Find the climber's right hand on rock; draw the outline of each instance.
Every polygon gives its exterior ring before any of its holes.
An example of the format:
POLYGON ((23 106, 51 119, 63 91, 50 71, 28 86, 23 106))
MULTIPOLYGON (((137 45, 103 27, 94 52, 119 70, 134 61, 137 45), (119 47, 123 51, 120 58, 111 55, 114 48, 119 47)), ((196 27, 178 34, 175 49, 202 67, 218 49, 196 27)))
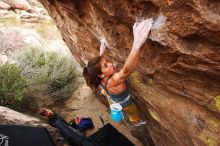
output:
POLYGON ((143 45, 146 41, 149 33, 152 26, 153 20, 152 18, 139 22, 135 22, 135 24, 133 26, 133 30, 134 40, 132 49, 138 51, 143 45))

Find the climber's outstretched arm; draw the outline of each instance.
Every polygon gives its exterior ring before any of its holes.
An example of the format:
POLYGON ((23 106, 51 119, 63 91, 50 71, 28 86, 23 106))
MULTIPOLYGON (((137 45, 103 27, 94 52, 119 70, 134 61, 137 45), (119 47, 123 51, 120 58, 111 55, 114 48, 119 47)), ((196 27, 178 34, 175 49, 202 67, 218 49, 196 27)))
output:
POLYGON ((137 22, 134 24, 133 29, 134 40, 131 51, 122 69, 118 72, 114 74, 109 82, 110 86, 112 85, 113 86, 117 85, 125 81, 132 72, 135 71, 138 61, 140 54, 140 50, 145 42, 146 42, 149 32, 152 26, 153 20, 152 18, 143 21, 138 24, 137 22))

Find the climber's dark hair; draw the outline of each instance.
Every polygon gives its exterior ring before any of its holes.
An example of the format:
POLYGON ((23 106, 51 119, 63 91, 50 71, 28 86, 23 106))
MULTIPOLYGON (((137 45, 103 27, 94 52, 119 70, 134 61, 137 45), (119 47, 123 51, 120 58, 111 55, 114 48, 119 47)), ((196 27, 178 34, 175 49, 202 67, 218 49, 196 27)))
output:
POLYGON ((101 59, 101 57, 99 56, 97 57, 92 58, 84 68, 83 73, 83 75, 85 79, 88 86, 94 89, 95 88, 96 90, 99 85, 101 81, 101 78, 100 80, 99 75, 101 75, 102 74, 100 61, 101 59))

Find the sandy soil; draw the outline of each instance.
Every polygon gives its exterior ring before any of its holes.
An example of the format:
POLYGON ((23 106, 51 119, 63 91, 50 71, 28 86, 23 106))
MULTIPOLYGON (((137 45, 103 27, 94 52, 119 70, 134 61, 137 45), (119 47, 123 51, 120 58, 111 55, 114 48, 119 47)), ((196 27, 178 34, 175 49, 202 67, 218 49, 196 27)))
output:
POLYGON ((100 116, 104 120, 104 124, 110 123, 115 127, 124 135, 130 140, 137 146, 144 146, 134 137, 133 137, 127 127, 123 124, 112 121, 110 116, 108 113, 108 109, 95 94, 93 94, 92 90, 86 85, 84 79, 81 77, 77 79, 76 84, 78 85, 78 89, 73 93, 72 97, 71 97, 66 101, 65 102, 62 108, 58 107, 55 110, 67 120, 65 121, 69 121, 74 118, 79 117, 90 117, 92 120, 94 124, 95 128, 90 130, 86 130, 86 136, 88 136, 95 132, 104 125, 101 123, 100 116))

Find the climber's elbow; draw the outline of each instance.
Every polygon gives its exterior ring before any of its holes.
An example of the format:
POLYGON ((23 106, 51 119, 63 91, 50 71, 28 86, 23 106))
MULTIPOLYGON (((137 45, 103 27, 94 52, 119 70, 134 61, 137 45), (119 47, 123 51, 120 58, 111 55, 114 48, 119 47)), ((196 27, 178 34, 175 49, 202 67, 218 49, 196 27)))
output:
POLYGON ((127 79, 130 74, 136 69, 134 68, 135 69, 129 68, 131 69, 127 68, 122 68, 122 70, 120 72, 120 77, 126 79, 127 79))

